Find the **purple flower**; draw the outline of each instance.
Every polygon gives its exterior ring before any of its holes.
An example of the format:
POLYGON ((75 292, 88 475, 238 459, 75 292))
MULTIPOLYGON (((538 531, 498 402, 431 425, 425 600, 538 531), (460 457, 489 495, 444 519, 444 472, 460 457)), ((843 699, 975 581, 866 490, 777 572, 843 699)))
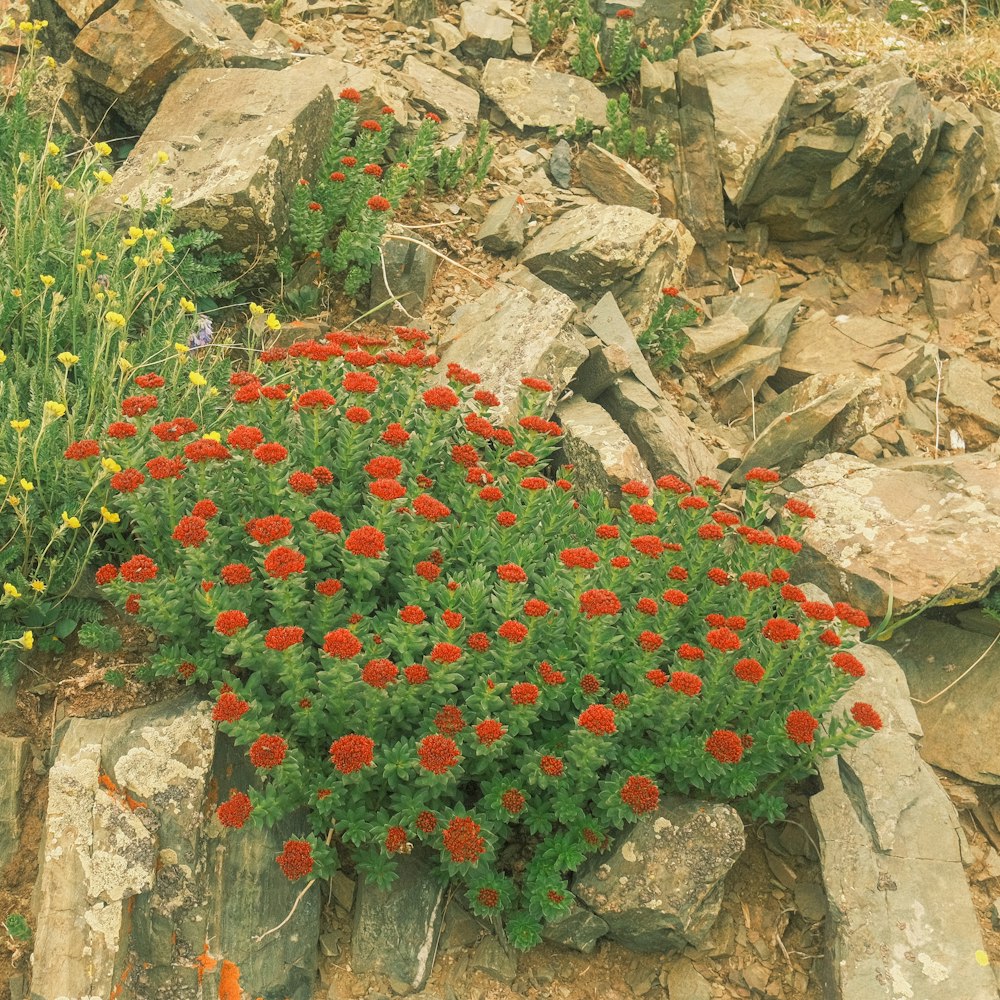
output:
POLYGON ((196 329, 188 338, 188 345, 189 349, 194 350, 207 346, 212 342, 214 334, 212 322, 209 316, 205 314, 199 314, 198 319, 198 325, 196 329))

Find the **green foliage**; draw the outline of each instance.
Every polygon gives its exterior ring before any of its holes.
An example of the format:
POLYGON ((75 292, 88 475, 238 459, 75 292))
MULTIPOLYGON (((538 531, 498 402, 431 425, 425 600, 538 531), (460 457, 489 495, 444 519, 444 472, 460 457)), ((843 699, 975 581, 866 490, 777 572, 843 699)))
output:
POLYGON ((488 143, 489 123, 485 118, 480 123, 475 144, 471 151, 465 152, 461 146, 452 148, 442 147, 437 153, 437 187, 443 192, 452 190, 464 184, 473 189, 479 187, 484 181, 492 161, 494 150, 488 143))
POLYGON ((27 941, 33 936, 29 925, 27 921, 21 914, 15 913, 11 913, 5 918, 4 925, 7 932, 15 941, 27 941))
POLYGON ((631 17, 633 16, 630 10, 619 11, 612 31, 607 69, 607 82, 612 84, 623 83, 638 73, 642 55, 640 47, 634 38, 631 17), (623 17, 626 12, 629 17, 623 17))
POLYGON ((652 157, 662 161, 670 160, 676 152, 666 130, 659 130, 650 142, 645 126, 633 126, 631 118, 632 110, 628 94, 623 94, 617 99, 610 99, 607 104, 608 126, 594 136, 594 141, 599 145, 625 159, 641 160, 647 157, 652 157))
POLYGON ((568 9, 563 0, 540 0, 531 5, 528 16, 528 28, 533 42, 538 48, 543 49, 551 42, 554 36, 563 34, 572 21, 572 8, 568 9))
POLYGON ((79 642, 84 648, 107 653, 114 652, 120 649, 122 645, 122 638, 118 628, 101 624, 97 622, 89 622, 80 628, 78 635, 79 642))
POLYGON ((123 689, 126 684, 126 677, 122 671, 115 669, 110 669, 105 672, 103 679, 106 684, 117 689, 123 689))
POLYGON ((891 0, 885 14, 886 22, 896 26, 911 26, 922 19, 930 16, 942 8, 943 4, 935 2, 924 2, 924 0, 891 0))
POLYGON ((588 0, 575 0, 572 16, 577 32, 577 50, 570 60, 571 67, 576 74, 587 79, 594 79, 601 67, 599 52, 600 33, 603 19, 593 11, 588 0))
POLYGON ((679 302, 676 288, 663 289, 663 295, 657 304, 646 328, 637 338, 640 348, 647 353, 658 367, 669 369, 678 361, 687 339, 683 332, 685 328, 696 325, 699 319, 699 310, 688 304, 679 302))

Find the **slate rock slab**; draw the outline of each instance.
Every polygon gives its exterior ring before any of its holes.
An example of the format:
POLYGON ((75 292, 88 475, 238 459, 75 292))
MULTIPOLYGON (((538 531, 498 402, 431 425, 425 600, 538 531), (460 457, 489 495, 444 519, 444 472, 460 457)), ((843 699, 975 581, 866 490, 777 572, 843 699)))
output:
POLYGON ((573 125, 578 117, 582 117, 601 127, 607 125, 606 105, 608 99, 593 83, 578 76, 540 69, 520 60, 491 58, 487 61, 482 76, 481 85, 483 94, 496 105, 517 128, 534 127, 546 128, 573 125))
POLYGON ((865 609, 872 618, 883 616, 892 591, 895 614, 904 613, 939 595, 948 603, 967 603, 988 593, 1000 564, 1000 460, 996 454, 983 452, 938 460, 909 459, 876 466, 848 455, 833 454, 811 462, 795 472, 786 485, 802 487, 795 495, 814 507, 817 519, 807 521, 799 564, 803 575, 833 595, 865 609))
POLYGON ((4 868, 16 852, 21 832, 21 813, 20 802, 22 777, 28 760, 29 750, 27 738, 0 735, 0 871, 4 868))

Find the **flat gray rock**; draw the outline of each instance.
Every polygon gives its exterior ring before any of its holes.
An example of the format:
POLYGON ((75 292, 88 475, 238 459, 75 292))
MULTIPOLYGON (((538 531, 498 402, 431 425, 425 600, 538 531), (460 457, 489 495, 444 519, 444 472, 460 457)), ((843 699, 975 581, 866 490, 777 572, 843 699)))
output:
POLYGON ((607 98, 593 83, 580 77, 541 69, 523 61, 493 58, 486 63, 481 80, 482 91, 507 117, 517 128, 534 127, 544 128, 573 125, 579 116, 601 127, 607 125, 606 107, 607 98))

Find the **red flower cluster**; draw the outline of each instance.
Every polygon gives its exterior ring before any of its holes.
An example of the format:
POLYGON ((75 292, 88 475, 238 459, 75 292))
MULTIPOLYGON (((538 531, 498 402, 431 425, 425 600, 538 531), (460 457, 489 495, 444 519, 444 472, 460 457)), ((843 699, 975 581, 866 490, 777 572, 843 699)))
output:
POLYGON ((233 790, 228 801, 219 805, 216 813, 221 824, 230 828, 242 828, 252 811, 252 805, 248 796, 244 793, 233 790))
POLYGON ((729 730, 715 730, 707 740, 705 746, 706 751, 721 763, 737 763, 741 758, 745 749, 743 742, 738 734, 729 730))
POLYGON ((857 702, 850 708, 850 713, 855 722, 861 726, 877 731, 881 729, 883 724, 881 717, 878 712, 874 710, 870 704, 862 702, 857 702))
POLYGON ((100 447, 97 441, 92 439, 82 439, 82 440, 71 443, 64 453, 64 457, 70 460, 81 461, 93 457, 97 457, 100 453, 100 447))
POLYGON ((692 673, 684 671, 674 671, 670 677, 669 683, 671 688, 678 693, 691 697, 697 696, 701 692, 702 686, 702 681, 700 677, 692 673))
POLYGON ((562 759, 549 755, 543 755, 540 762, 541 770, 546 774, 553 777, 557 777, 562 775, 564 770, 564 765, 562 759))
POLYGON ((338 628, 326 634, 324 638, 324 652, 338 659, 347 660, 355 657, 362 651, 362 643, 347 628, 338 628))
POLYGON ((601 615, 611 615, 618 614, 622 609, 621 602, 613 592, 605 589, 591 589, 581 594, 579 599, 580 603, 580 612, 586 615, 588 619, 601 615))
POLYGON ((539 694, 539 690, 537 686, 529 682, 522 682, 512 686, 511 691, 511 700, 516 705, 531 705, 537 702, 539 694))
POLYGON ((232 723, 238 721, 250 708, 249 703, 241 699, 230 690, 221 693, 213 710, 212 719, 218 722, 232 723))
POLYGON ((238 632, 246 628, 249 624, 249 620, 247 616, 244 612, 237 610, 222 611, 217 617, 215 624, 215 630, 222 635, 233 636, 238 632))
POLYGON ((501 796, 500 803, 502 808, 510 815, 518 815, 523 809, 526 803, 524 795, 518 789, 507 789, 501 796))
POLYGON ((349 734, 339 738, 332 743, 329 749, 331 761, 336 770, 342 774, 348 774, 356 772, 372 764, 373 760, 374 741, 368 737, 355 734, 349 734))
POLYGON ((418 746, 418 756, 421 766, 426 770, 435 774, 444 774, 457 763, 461 755, 458 747, 454 741, 448 737, 436 734, 432 734, 423 738, 418 746))
POLYGON ((501 738, 506 733, 506 728, 495 719, 487 719, 474 726, 479 743, 485 746, 489 746, 501 738))
POLYGON ((440 734, 447 735, 457 734, 466 728, 466 723, 460 709, 454 705, 445 705, 436 714, 434 720, 434 726, 440 734))
POLYGON ((353 554, 366 558, 378 558, 385 550, 385 536, 379 529, 369 526, 364 526, 353 530, 348 536, 345 542, 345 548, 353 554))
POLYGON ((292 626, 290 627, 274 627, 268 630, 265 636, 265 646, 270 649, 278 651, 283 651, 303 642, 304 632, 302 627, 292 626))
POLYGON ((599 704, 594 704, 585 709, 578 717, 578 725, 597 735, 609 735, 616 732, 615 713, 613 709, 605 705, 599 704))
POLYGON ((259 769, 269 769, 280 765, 286 756, 287 744, 281 736, 264 734, 257 738, 251 746, 249 752, 249 758, 252 765, 259 769))
POLYGON ((631 775, 620 790, 620 798, 637 815, 655 811, 659 804, 659 790, 655 783, 645 776, 631 775))
POLYGON ((772 618, 764 625, 761 631, 763 636, 771 641, 779 644, 798 639, 801 633, 799 626, 785 618, 772 618))
POLYGON ((245 530, 249 536, 262 545, 269 545, 291 534, 293 524, 289 518, 279 515, 271 515, 266 517, 253 519, 245 524, 245 530))
POLYGON ((276 856, 276 860, 289 880, 294 881, 312 872, 314 864, 311 852, 311 844, 307 841, 289 839, 285 843, 282 853, 276 856))
POLYGON ((848 652, 837 652, 831 656, 831 661, 835 667, 854 678, 859 678, 865 675, 865 667, 854 655, 848 652))
POLYGON ((739 679, 752 684, 756 685, 763 679, 765 671, 762 666, 756 659, 750 658, 744 658, 737 661, 733 668, 735 676, 739 679))
POLYGON ((129 583, 142 583, 154 580, 158 573, 159 569, 156 563, 146 555, 136 555, 120 566, 120 576, 129 583))
POLYGON ((209 537, 206 528, 206 521, 201 517, 190 515, 181 518, 174 530, 171 537, 183 547, 200 547, 209 537))
POLYGON ((305 556, 298 551, 285 546, 279 546, 270 551, 264 561, 264 570, 270 577, 283 580, 294 574, 298 574, 304 572, 306 564, 305 556))
POLYGON ((528 635, 528 629, 523 623, 512 620, 507 620, 498 628, 498 635, 509 642, 514 644, 518 644, 524 641, 528 635))
POLYGON ((787 735, 797 744, 808 744, 813 742, 815 730, 819 727, 819 723, 808 711, 800 710, 795 710, 788 715, 785 726, 787 735))
POLYGON ((442 833, 444 847, 454 863, 475 863, 486 850, 486 842, 480 835, 481 826, 470 817, 454 817, 442 833))
POLYGON ((572 568, 592 569, 597 565, 600 560, 599 555, 587 547, 581 547, 577 548, 571 548, 562 550, 559 557, 561 562, 567 567, 572 568))

